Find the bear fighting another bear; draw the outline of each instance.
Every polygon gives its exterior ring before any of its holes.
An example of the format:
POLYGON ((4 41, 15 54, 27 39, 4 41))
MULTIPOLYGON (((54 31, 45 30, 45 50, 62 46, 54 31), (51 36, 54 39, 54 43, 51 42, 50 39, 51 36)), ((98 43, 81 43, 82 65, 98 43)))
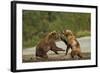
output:
POLYGON ((71 50, 71 57, 74 58, 76 56, 80 57, 78 58, 83 58, 80 47, 80 45, 76 38, 73 34, 71 30, 64 30, 63 33, 66 38, 67 39, 63 39, 62 37, 62 41, 64 41, 67 46, 66 52, 66 56, 70 48, 71 50), (66 40, 67 40, 67 41, 66 42, 66 40))
POLYGON ((71 50, 71 57, 74 58, 74 56, 77 56, 81 58, 83 57, 81 51, 79 42, 77 41, 75 36, 73 34, 71 30, 64 30, 63 33, 62 33, 59 35, 60 34, 55 31, 51 32, 44 38, 39 42, 36 48, 36 57, 44 58, 48 58, 47 53, 49 50, 50 50, 56 53, 57 54, 59 53, 56 51, 65 51, 63 49, 56 46, 55 41, 60 38, 67 46, 66 51, 66 56, 70 48, 71 50), (64 38, 62 38, 62 35, 66 37, 64 38))
POLYGON ((39 42, 36 48, 36 57, 47 58, 48 58, 47 53, 49 50, 50 50, 56 53, 57 54, 59 53, 56 51, 65 51, 62 49, 57 47, 55 43, 56 39, 58 39, 59 38, 57 33, 58 32, 54 31, 50 33, 46 36, 46 37, 39 42))

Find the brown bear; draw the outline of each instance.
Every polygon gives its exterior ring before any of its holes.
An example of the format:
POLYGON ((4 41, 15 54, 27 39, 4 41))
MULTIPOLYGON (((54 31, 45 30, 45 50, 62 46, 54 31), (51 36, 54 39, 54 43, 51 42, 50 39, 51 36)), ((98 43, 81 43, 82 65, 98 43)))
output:
POLYGON ((62 42, 63 40, 67 46, 66 52, 66 56, 69 50, 70 48, 71 50, 71 57, 74 58, 74 56, 79 56, 77 57, 82 58, 83 57, 81 52, 80 45, 76 38, 73 34, 71 30, 64 30, 63 33, 66 38, 66 40, 63 38, 61 38, 62 42))
POLYGON ((58 36, 56 31, 52 31, 54 32, 51 32, 44 38, 39 42, 36 48, 36 57, 47 58, 48 58, 47 53, 49 50, 50 50, 56 53, 57 54, 59 53, 56 51, 64 51, 64 50, 56 46, 55 41, 60 37, 58 36))

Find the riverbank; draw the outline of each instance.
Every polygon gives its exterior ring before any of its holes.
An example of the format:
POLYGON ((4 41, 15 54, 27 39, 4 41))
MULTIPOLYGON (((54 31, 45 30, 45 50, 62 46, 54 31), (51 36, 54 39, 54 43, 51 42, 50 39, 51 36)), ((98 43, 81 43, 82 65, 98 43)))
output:
MULTIPOLYGON (((67 55, 63 54, 65 53, 61 53, 58 55, 54 54, 50 54, 48 55, 48 59, 40 59, 42 58, 35 59, 37 58, 33 55, 23 55, 23 63, 34 62, 40 62, 53 61, 65 61, 78 60, 76 59, 72 59, 70 55, 70 53, 67 55)), ((81 59, 77 59, 80 60, 86 60, 91 59, 90 55, 91 57, 91 53, 82 53, 84 57, 81 59)))
MULTIPOLYGON (((49 58, 46 60, 40 59, 36 59, 35 55, 36 47, 32 47, 34 48, 30 48, 24 49, 22 51, 22 59, 24 63, 29 62, 38 62, 43 61, 41 62, 46 61, 63 61, 67 60, 65 61, 72 60, 73 60, 70 55, 70 49, 67 56, 65 56, 65 51, 63 52, 59 52, 59 55, 56 55, 54 52, 50 51, 47 53, 49 58)), ((86 60, 91 58, 91 47, 90 43, 91 45, 91 41, 90 37, 84 37, 80 38, 77 38, 78 42, 79 41, 82 53, 84 57, 85 58, 79 59, 82 60, 86 60)), ((57 44, 56 45, 61 48, 65 50, 66 50, 66 46, 67 47, 64 42, 60 41, 55 43, 57 44)))

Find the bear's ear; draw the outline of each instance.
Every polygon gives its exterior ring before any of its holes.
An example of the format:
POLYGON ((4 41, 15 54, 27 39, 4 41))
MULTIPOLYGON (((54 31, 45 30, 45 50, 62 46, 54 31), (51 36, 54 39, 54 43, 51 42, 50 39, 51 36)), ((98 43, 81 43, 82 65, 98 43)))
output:
POLYGON ((52 35, 54 35, 58 33, 56 31, 52 31, 51 34, 52 35))
POLYGON ((71 30, 65 30, 65 32, 73 33, 72 32, 71 30))

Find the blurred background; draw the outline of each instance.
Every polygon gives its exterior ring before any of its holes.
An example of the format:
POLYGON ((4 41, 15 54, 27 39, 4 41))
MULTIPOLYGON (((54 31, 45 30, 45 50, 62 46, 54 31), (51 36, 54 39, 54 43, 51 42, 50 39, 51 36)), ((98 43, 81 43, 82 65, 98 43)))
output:
POLYGON ((90 36, 91 34, 90 29, 91 31, 91 14, 89 13, 83 13, 67 12, 59 12, 43 11, 39 11, 27 10, 23 10, 23 32, 22 30, 23 34, 23 48, 27 48, 35 46, 39 41, 41 39, 45 37, 46 34, 47 36, 47 32, 48 33, 55 30, 58 32, 60 32, 66 29, 68 29, 72 30, 75 35, 75 36, 79 38, 79 37, 90 36))

